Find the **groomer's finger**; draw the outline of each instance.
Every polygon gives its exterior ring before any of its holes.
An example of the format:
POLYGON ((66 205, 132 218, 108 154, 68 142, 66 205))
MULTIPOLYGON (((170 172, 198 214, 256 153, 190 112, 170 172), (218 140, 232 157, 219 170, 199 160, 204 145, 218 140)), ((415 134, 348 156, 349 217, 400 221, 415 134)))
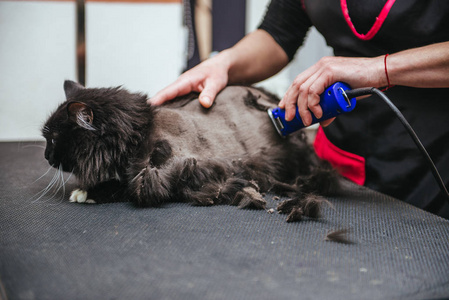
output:
POLYGON ((322 106, 321 108, 320 101, 320 96, 317 92, 311 91, 310 91, 307 97, 308 98, 307 102, 309 111, 318 119, 322 117, 323 115, 322 106))
POLYGON ((324 92, 327 87, 330 86, 331 78, 326 74, 322 72, 319 72, 312 82, 309 88, 307 97, 307 101, 309 110, 313 113, 315 117, 319 119, 323 116, 323 112, 320 101, 321 101, 320 97, 324 92))
POLYGON ((298 112, 302 121, 304 125, 305 126, 309 126, 312 122, 312 117, 310 111, 308 110, 308 106, 307 101, 304 101, 303 98, 308 96, 303 94, 305 93, 303 92, 302 94, 301 92, 298 94, 297 105, 298 112))
POLYGON ((299 89, 298 100, 297 98, 298 111, 302 120, 304 125, 308 126, 312 124, 312 115, 310 109, 311 106, 314 110, 314 111, 320 113, 317 110, 316 106, 319 105, 319 95, 317 99, 313 97, 310 98, 312 92, 311 88, 312 84, 319 78, 321 72, 317 71, 307 78, 306 82, 303 82, 299 89), (314 101, 311 103, 308 101, 314 101))
POLYGON ((299 74, 294 80, 285 94, 280 104, 282 104, 281 108, 285 108, 285 118, 288 122, 289 121, 293 120, 296 114, 298 98, 300 91, 300 89, 303 83, 303 74, 299 74))
POLYGON ((206 108, 210 108, 212 105, 215 99, 217 94, 225 87, 226 83, 224 82, 217 81, 211 80, 207 80, 202 91, 199 96, 199 101, 202 106, 206 108))
POLYGON ((159 91, 159 92, 148 100, 147 99, 147 104, 154 105, 159 105, 172 98, 175 98, 177 94, 177 92, 173 90, 165 90, 166 89, 159 91))
POLYGON ((285 109, 285 117, 286 121, 291 121, 294 117, 296 113, 296 103, 297 95, 298 91, 297 90, 293 88, 289 88, 283 98, 279 105, 280 108, 285 109))
POLYGON ((296 110, 297 108, 294 102, 287 102, 285 105, 285 120, 288 121, 292 121, 294 118, 296 114, 296 110))
POLYGON ((193 91, 191 82, 182 78, 178 78, 176 81, 160 91, 154 96, 147 101, 148 104, 154 105, 158 105, 162 104, 167 101, 171 100, 179 96, 185 95, 193 91))
POLYGON ((294 80, 290 86, 278 106, 287 110, 285 115, 287 121, 291 121, 294 117, 296 113, 296 107, 292 108, 299 103, 300 98, 298 97, 302 86, 316 71, 317 69, 315 65, 313 65, 306 70, 299 74, 294 80))

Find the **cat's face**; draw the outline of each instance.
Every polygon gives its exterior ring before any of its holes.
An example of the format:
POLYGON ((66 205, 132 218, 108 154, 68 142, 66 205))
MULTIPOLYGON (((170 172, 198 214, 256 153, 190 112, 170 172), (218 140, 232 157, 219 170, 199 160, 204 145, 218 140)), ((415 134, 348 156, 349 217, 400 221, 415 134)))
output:
MULTIPOLYGON (((87 144, 93 137, 95 129, 92 124, 93 115, 90 109, 84 103, 70 102, 61 105, 58 109, 46 123, 41 132, 46 140, 45 157, 51 166, 57 168, 61 167, 63 171, 71 172, 77 164, 78 158, 83 154, 83 150, 87 151, 91 151, 87 144)), ((84 153, 85 156, 90 153, 84 153)))
POLYGON ((45 158, 51 166, 56 168, 61 167, 65 171, 71 171, 73 167, 73 163, 67 160, 62 164, 64 157, 60 154, 64 153, 68 153, 64 141, 60 137, 64 127, 59 124, 66 121, 64 120, 56 120, 60 118, 55 118, 55 120, 52 120, 46 123, 42 130, 42 134, 46 140, 45 158))
POLYGON ((93 111, 87 104, 80 102, 70 100, 76 90, 85 89, 78 84, 73 82, 66 82, 64 87, 68 100, 62 104, 57 109, 46 122, 42 130, 42 134, 46 141, 45 157, 51 166, 58 168, 62 168, 63 171, 71 172, 76 167, 78 159, 82 154, 83 150, 90 151, 90 147, 86 144, 95 136, 95 129, 93 123, 93 111))
POLYGON ((59 106, 49 118, 42 129, 42 133, 47 142, 45 157, 51 166, 73 173, 83 183, 90 185, 113 178, 117 174, 123 174, 132 152, 139 147, 146 138, 152 117, 152 108, 146 104, 146 96, 138 93, 132 93, 120 88, 85 88, 77 83, 70 81, 65 81, 64 87, 67 100, 59 106))

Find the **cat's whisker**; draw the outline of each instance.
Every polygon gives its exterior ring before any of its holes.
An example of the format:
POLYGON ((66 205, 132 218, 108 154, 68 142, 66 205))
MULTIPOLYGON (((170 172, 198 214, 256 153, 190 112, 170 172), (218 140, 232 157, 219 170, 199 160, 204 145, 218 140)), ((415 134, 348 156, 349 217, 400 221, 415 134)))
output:
MULTIPOLYGON (((53 192, 52 197, 48 198, 46 201, 48 202, 53 199, 57 196, 59 191, 64 187, 64 192, 65 194, 65 187, 63 175, 62 167, 60 164, 57 170, 56 168, 56 172, 55 177, 56 175, 55 183, 52 188, 53 190, 53 192)), ((58 202, 58 203, 62 202, 64 196, 65 195, 63 194, 58 202)))
POLYGON ((44 177, 49 173, 52 168, 51 165, 46 172, 34 181, 30 184, 33 184, 35 183, 44 177))
POLYGON ((67 183, 72 176, 73 174, 73 170, 68 177, 64 182, 64 185, 67 183))
POLYGON ((59 202, 62 202, 64 198, 65 194, 65 184, 64 177, 62 169, 62 167, 60 164, 59 169, 59 182, 60 184, 55 193, 58 193, 61 189, 61 187, 63 192, 62 194, 59 202))
MULTIPOLYGON (((39 201, 47 195, 48 195, 52 192, 51 196, 44 201, 48 202, 56 197, 62 189, 62 193, 59 199, 58 204, 64 201, 66 190, 66 185, 72 176, 73 175, 73 171, 69 174, 67 178, 64 178, 64 173, 62 169, 62 164, 55 171, 55 173, 50 181, 46 187, 30 198, 35 200, 32 200, 31 203, 35 203, 39 201)), ((46 172, 32 183, 35 183, 47 175, 54 167, 50 167, 46 172)))
MULTIPOLYGON (((57 183, 59 176, 58 172, 56 171, 53 177, 47 186, 41 191, 35 194, 32 198, 39 196, 38 198, 32 201, 32 203, 34 203, 38 201, 43 197, 48 194, 48 193, 54 186, 57 183)), ((53 195, 52 199, 54 197, 53 195)))
POLYGON ((61 185, 59 187, 56 191, 57 194, 61 189, 62 187, 62 192, 59 203, 62 203, 65 197, 66 188, 66 184, 70 178, 73 174, 73 172, 71 172, 67 179, 64 179, 64 173, 62 169, 62 165, 60 165, 59 168, 60 178, 59 176, 61 185))
POLYGON ((57 197, 58 193, 61 188, 61 181, 62 181, 63 183, 63 179, 61 180, 62 172, 61 170, 61 166, 60 165, 56 171, 56 174, 57 176, 55 184, 53 188, 53 192, 52 197, 46 200, 49 201, 57 197))
POLYGON ((58 186, 55 191, 54 196, 62 189, 62 193, 59 201, 58 202, 58 203, 62 203, 65 197, 66 188, 66 184, 70 179, 73 174, 73 171, 71 172, 67 178, 68 179, 64 179, 64 173, 62 169, 62 165, 60 165, 57 171, 59 175, 58 178, 57 184, 58 186))
POLYGON ((39 148, 43 149, 47 148, 43 145, 33 144, 30 144, 26 145, 22 145, 21 147, 22 149, 31 148, 39 148))

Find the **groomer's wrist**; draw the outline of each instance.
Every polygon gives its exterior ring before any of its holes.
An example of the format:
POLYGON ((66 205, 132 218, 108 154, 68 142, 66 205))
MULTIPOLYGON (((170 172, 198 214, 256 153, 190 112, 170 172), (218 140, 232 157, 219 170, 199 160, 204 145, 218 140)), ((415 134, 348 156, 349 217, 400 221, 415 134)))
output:
POLYGON ((222 51, 215 57, 213 58, 217 59, 217 63, 225 70, 227 71, 228 77, 228 83, 230 84, 234 84, 239 83, 238 79, 237 78, 239 73, 238 68, 239 68, 238 61, 238 55, 233 48, 229 48, 231 49, 226 49, 222 51))
POLYGON ((389 82, 390 80, 388 76, 388 65, 386 65, 386 61, 388 64, 388 53, 387 55, 387 62, 385 58, 386 55, 383 55, 376 57, 373 58, 373 65, 375 69, 373 74, 375 74, 373 82, 373 86, 379 88, 389 87, 389 82))

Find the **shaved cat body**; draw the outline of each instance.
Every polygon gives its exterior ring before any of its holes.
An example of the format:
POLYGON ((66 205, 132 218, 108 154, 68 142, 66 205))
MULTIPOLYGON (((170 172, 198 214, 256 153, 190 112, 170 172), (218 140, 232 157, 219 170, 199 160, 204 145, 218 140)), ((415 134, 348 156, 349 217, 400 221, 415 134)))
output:
POLYGON ((283 142, 274 129, 265 111, 256 110, 242 101, 243 97, 253 98, 266 108, 276 106, 271 100, 260 91, 255 89, 231 86, 227 88, 218 95, 218 100, 211 109, 205 109, 195 101, 190 101, 181 107, 175 103, 169 103, 155 115, 155 126, 154 136, 158 139, 165 139, 170 141, 175 156, 187 156, 199 158, 209 155, 210 157, 249 156, 257 154, 269 144, 269 140, 283 142))

